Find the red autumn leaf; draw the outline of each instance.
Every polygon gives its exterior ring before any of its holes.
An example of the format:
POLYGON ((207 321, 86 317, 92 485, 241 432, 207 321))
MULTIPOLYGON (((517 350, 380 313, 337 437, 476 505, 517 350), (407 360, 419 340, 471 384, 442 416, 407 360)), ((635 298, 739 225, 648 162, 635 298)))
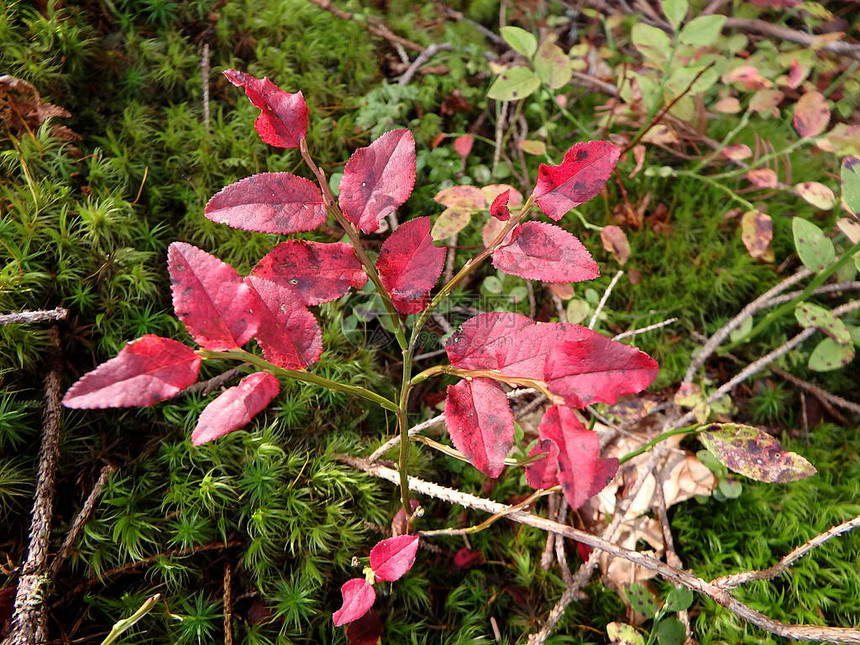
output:
POLYGON ((494 478, 499 476, 504 468, 504 460, 513 445, 514 431, 514 420, 506 395, 499 385, 487 378, 475 378, 470 380, 463 380, 456 384, 447 388, 447 399, 444 413, 449 434, 456 448, 465 455, 476 468, 488 476, 494 478))
POLYGON ((597 434, 583 427, 571 409, 559 406, 552 406, 545 414, 539 427, 539 438, 555 443, 557 447, 557 477, 566 499, 572 509, 579 508, 586 500, 600 492, 611 480, 617 471, 619 463, 616 458, 604 459, 599 457, 599 440, 597 434))
POLYGON ((579 282, 596 278, 599 274, 598 266, 584 246, 576 237, 559 227, 544 222, 530 221, 522 224, 513 231, 511 243, 493 252, 493 265, 505 273, 527 279, 555 283, 579 282))
POLYGON ((557 444, 552 439, 539 439, 537 443, 529 453, 529 458, 539 454, 545 454, 544 458, 531 463, 526 466, 525 473, 528 484, 536 489, 546 489, 558 484, 558 461, 559 449, 557 444))
POLYGON ((619 396, 638 393, 648 387, 657 375, 658 365, 652 358, 637 349, 609 339, 583 328, 583 339, 564 341, 548 355, 545 367, 545 378, 550 391, 563 397, 567 405, 580 408, 599 402, 614 404, 619 396))
POLYGON ((537 183, 533 193, 542 212, 556 221, 573 208, 587 202, 602 191, 620 156, 621 149, 611 143, 603 141, 589 141, 575 144, 566 153, 562 164, 555 166, 540 164, 537 183))
POLYGON ((210 199, 203 212, 208 219, 239 229, 266 233, 287 234, 315 229, 326 220, 326 211, 320 191, 315 184, 308 180, 285 172, 255 174, 225 187, 210 199))
POLYGON ((225 76, 233 85, 244 87, 247 96, 253 104, 262 111, 255 123, 255 128, 263 142, 280 148, 298 148, 300 140, 305 138, 308 125, 308 111, 302 92, 291 94, 280 89, 266 77, 259 79, 237 70, 228 69, 223 72, 225 76))
POLYGON ((827 127, 831 118, 831 114, 824 96, 816 91, 808 91, 798 100, 795 106, 793 123, 798 133, 803 137, 814 137, 820 135, 827 127))
POLYGON ((333 614, 334 625, 338 627, 358 619, 365 615, 373 605, 376 596, 374 588, 363 578, 353 578, 342 585, 341 590, 343 601, 342 607, 333 614))
POLYGON ((492 312, 471 318, 447 341, 446 350, 452 366, 467 370, 496 370, 503 376, 535 380, 545 383, 550 391, 564 398, 569 406, 582 407, 594 402, 614 403, 619 395, 636 393, 650 385, 657 373, 657 363, 638 349, 619 343, 579 325, 556 323, 537 323, 519 314, 492 312))
POLYGON ((201 414, 196 427, 192 434, 192 443, 196 446, 221 437, 242 427, 267 406, 279 391, 279 383, 277 378, 265 372, 256 372, 243 378, 238 385, 227 389, 207 405, 201 414))
POLYGON ((171 397, 196 381, 200 369, 201 359, 194 350, 179 342, 154 335, 146 335, 127 344, 116 357, 107 361, 85 375, 68 390, 63 399, 63 406, 70 408, 99 408, 149 406, 171 397))
POLYGON ((383 625, 378 613, 373 610, 369 610, 365 615, 348 625, 346 631, 347 641, 347 645, 378 645, 383 631, 383 625))
POLYGON ((216 257, 190 244, 174 242, 168 248, 168 270, 170 276, 174 310, 178 318, 182 320, 192 337, 203 347, 215 351, 221 351, 239 348, 252 338, 258 327, 256 308, 257 301, 251 290, 233 268, 216 257))
POLYGON ((267 279, 294 290, 303 304, 310 306, 333 300, 345 295, 351 287, 359 289, 367 282, 367 278, 349 243, 321 243, 302 240, 290 240, 279 245, 261 259, 253 269, 251 275, 267 279))
POLYGON ((482 564, 484 561, 483 553, 479 550, 470 550, 466 547, 463 547, 455 553, 453 560, 453 564, 455 568, 465 569, 482 564))
POLYGON ((259 298, 259 328, 255 336, 266 359, 272 363, 286 369, 301 370, 316 362, 322 353, 322 335, 321 330, 314 316, 303 304, 295 292, 288 288, 271 281, 250 275, 245 281, 253 288, 259 298))
POLYGON ((426 307, 428 295, 436 283, 442 271, 446 256, 446 248, 434 246, 430 232, 431 222, 429 217, 420 217, 402 224, 383 244, 378 257, 376 265, 382 284, 391 295, 398 311, 405 314, 416 313, 426 307))
POLYGON ((398 579, 411 569, 414 563, 419 543, 419 536, 402 535, 385 539, 376 544, 370 551, 370 565, 377 581, 394 581, 398 579))
POLYGON ((415 142, 412 134, 406 128, 386 132, 369 146, 356 150, 344 168, 344 175, 340 184, 339 204, 344 214, 365 233, 377 232, 381 220, 401 206, 410 196, 415 182, 416 170, 415 142))
POLYGON ((506 356, 512 347, 514 336, 523 329, 534 324, 531 319, 521 314, 498 312, 488 312, 474 317, 465 322, 460 329, 449 338, 445 348, 451 365, 458 368, 476 370, 499 369, 504 365, 506 356))
POLYGON ((501 221, 506 221, 510 219, 510 212, 508 207, 508 203, 510 199, 510 190, 506 190, 499 194, 492 202, 489 209, 490 215, 501 221))
POLYGON ((469 155, 472 149, 474 142, 473 136, 469 134, 465 134, 456 138, 453 143, 453 147, 455 151, 461 158, 464 163, 466 159, 469 155))

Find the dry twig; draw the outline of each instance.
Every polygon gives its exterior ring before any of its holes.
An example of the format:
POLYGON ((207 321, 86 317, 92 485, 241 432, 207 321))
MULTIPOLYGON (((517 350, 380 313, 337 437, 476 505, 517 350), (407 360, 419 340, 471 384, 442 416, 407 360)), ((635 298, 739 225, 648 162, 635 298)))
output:
POLYGON ((26 311, 0 315, 0 325, 13 324, 27 324, 39 322, 65 320, 70 312, 66 309, 58 307, 52 310, 26 311))

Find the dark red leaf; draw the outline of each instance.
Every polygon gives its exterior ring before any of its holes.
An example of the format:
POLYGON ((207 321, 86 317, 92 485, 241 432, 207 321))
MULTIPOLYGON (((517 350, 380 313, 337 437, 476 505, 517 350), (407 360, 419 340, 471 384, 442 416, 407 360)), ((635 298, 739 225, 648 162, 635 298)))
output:
POLYGON ((537 443, 529 453, 530 457, 540 454, 545 454, 544 458, 526 465, 525 473, 528 484, 536 489, 546 489, 558 484, 558 461, 559 449, 557 444, 552 439, 539 439, 537 443))
MULTIPOLYGON (((393 518, 391 523, 392 535, 394 536, 405 535, 408 531, 408 519, 403 507, 401 506, 393 518)), ((410 500, 411 514, 418 508, 419 503, 416 499, 410 500)))
POLYGON ((447 388, 447 399, 444 413, 449 434, 456 448, 465 455, 477 469, 492 478, 498 477, 504 468, 504 460, 513 445, 514 431, 514 420, 507 397, 499 385, 490 379, 482 378, 475 378, 461 381, 447 388))
POLYGON ((288 288, 265 279, 250 275, 245 281, 255 290, 262 305, 259 315, 260 322, 256 337, 266 359, 272 363, 286 369, 300 370, 318 361, 322 351, 322 335, 321 330, 314 316, 301 302, 295 292, 288 288))
POLYGON ((338 627, 358 619, 365 615, 373 605, 376 596, 374 588, 363 578, 355 578, 346 582, 341 588, 343 603, 342 607, 333 614, 334 625, 338 627))
POLYGON ((489 209, 490 215, 501 221, 506 221, 510 219, 510 212, 508 207, 508 203, 510 199, 510 190, 506 190, 499 194, 492 202, 489 209))
POLYGON ((527 279, 555 283, 579 282, 596 278, 599 274, 598 266, 584 246, 576 237, 559 227, 544 222, 530 221, 522 224, 513 231, 511 244, 500 248, 493 253, 493 265, 505 273, 527 279))
POLYGON ((196 446, 221 437, 242 427, 267 406, 279 391, 279 383, 277 378, 265 372, 256 372, 243 378, 238 385, 227 389, 207 405, 201 414, 196 427, 192 434, 192 443, 196 446))
POLYGON ((402 535, 385 539, 376 544, 370 551, 370 565, 377 581, 393 581, 398 579, 411 569, 414 563, 419 543, 419 536, 402 535))
POLYGON ((484 560, 483 553, 478 550, 469 550, 466 546, 457 551, 453 558, 453 563, 456 568, 460 568, 462 569, 483 564, 484 560))
POLYGON ((597 402, 614 403, 620 395, 638 392, 650 385, 657 373, 657 363, 636 348, 621 344, 579 325, 555 323, 536 323, 519 314, 492 312, 471 318, 448 341, 446 348, 450 362, 455 367, 467 370, 496 370, 503 376, 527 379, 545 383, 550 391, 562 397, 569 406, 580 407, 597 402))
POLYGON ((383 625, 378 613, 373 610, 369 610, 364 616, 349 624, 346 631, 347 641, 347 645, 378 645, 383 632, 383 625))
POLYGON ((63 399, 63 406, 70 408, 99 408, 149 406, 171 397, 196 381, 202 360, 194 350, 179 342, 153 335, 146 335, 127 344, 116 357, 107 361, 85 375, 68 390, 63 399))
POLYGON ((602 490, 614 476, 618 467, 618 459, 604 459, 599 457, 599 440, 597 434, 584 428, 572 410, 562 406, 552 406, 545 414, 539 427, 539 438, 555 443, 557 447, 557 477, 566 498, 571 508, 577 509, 588 499, 602 490))
POLYGON ((401 206, 411 194, 416 176, 415 142, 412 134, 406 128, 386 132, 369 146, 356 150, 345 166, 340 186, 339 204, 344 214, 365 233, 377 232, 381 220, 401 206))
POLYGON ((192 337, 203 347, 215 351, 221 351, 239 348, 252 338, 257 330, 256 297, 234 269, 216 257, 190 244, 174 242, 168 248, 168 270, 170 276, 174 310, 178 318, 182 320, 192 337))
POLYGON ((284 148, 298 148, 300 140, 305 138, 308 125, 308 110, 301 92, 290 94, 280 89, 266 77, 259 79, 237 70, 228 69, 224 71, 225 77, 234 85, 243 87, 252 104, 261 109, 261 113, 255 123, 255 127, 262 141, 274 146, 284 148))
POLYGON ((349 244, 343 243, 321 243, 302 240, 290 240, 277 246, 257 263, 251 274, 277 283, 295 291, 303 304, 310 306, 333 300, 345 295, 351 288, 362 288, 367 281, 367 277, 349 244))
POLYGON ((594 332, 588 332, 582 339, 562 342, 547 358, 545 376, 550 391, 563 397, 568 405, 581 408, 599 402, 614 404, 619 396, 638 393, 648 387, 652 383, 658 372, 658 364, 646 354, 635 348, 608 339, 594 332))
POLYGON ((384 243, 380 251, 376 265, 381 280, 387 291, 391 294, 398 311, 405 314, 416 313, 426 307, 427 296, 434 286, 442 271, 446 256, 446 248, 434 246, 430 232, 431 222, 429 217, 420 217, 402 224, 384 243))
POLYGON ((540 209, 553 220, 557 221, 573 208, 587 202, 602 191, 620 156, 621 149, 608 142, 602 141, 589 141, 575 144, 566 153, 562 164, 553 167, 542 163, 539 167, 538 180, 533 194, 540 209))
POLYGON ((229 185, 213 196, 206 205, 204 213, 208 219, 239 229, 266 233, 287 234, 315 229, 326 220, 326 211, 320 191, 312 181, 285 172, 256 174, 229 185))

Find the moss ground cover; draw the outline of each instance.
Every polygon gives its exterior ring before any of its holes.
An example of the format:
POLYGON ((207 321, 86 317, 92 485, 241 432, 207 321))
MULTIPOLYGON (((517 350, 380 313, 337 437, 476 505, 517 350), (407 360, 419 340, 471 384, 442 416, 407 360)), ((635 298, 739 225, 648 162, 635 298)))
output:
MULTIPOLYGON (((343 4, 358 17, 344 21, 304 0, 173 3, 162 0, 115 0, 38 6, 8 2, 0 14, 0 69, 36 86, 42 97, 72 114, 31 129, 3 126, 0 183, 0 313, 65 306, 72 314, 61 335, 67 384, 145 332, 185 340, 185 331, 171 315, 164 259, 167 244, 180 239, 214 251, 242 272, 277 242, 275 236, 240 233, 204 219, 202 205, 222 186, 257 171, 301 171, 297 153, 267 150, 249 127, 257 113, 217 72, 238 67, 304 93, 314 117, 307 139, 319 163, 335 176, 351 151, 391 127, 410 127, 418 139, 419 183, 401 219, 441 211, 433 199, 439 188, 459 183, 515 182, 520 164, 493 163, 492 127, 482 130, 466 166, 438 133, 464 133, 488 107, 485 52, 492 48, 474 26, 497 27, 497 2, 451 4, 476 23, 442 21, 435 6, 343 4), (448 68, 397 86, 392 47, 367 33, 363 22, 376 16, 422 46, 448 41, 455 50, 440 61, 448 68), (212 71, 206 103, 200 68, 206 44, 212 71), (57 137, 50 126, 61 121, 81 137, 71 142, 57 137)), ((382 415, 340 394, 292 385, 253 426, 198 449, 188 441, 197 416, 211 397, 197 392, 148 410, 65 413, 53 541, 58 545, 104 464, 115 465, 96 511, 51 591, 50 633, 60 642, 99 642, 117 619, 133 612, 156 590, 166 601, 123 637, 127 643, 197 643, 222 641, 224 567, 233 570, 235 637, 243 643, 346 642, 343 632, 330 626, 341 581, 357 573, 351 559, 379 539, 397 508, 396 492, 334 461, 334 452, 365 452, 393 432, 382 415)), ((672 217, 662 227, 651 218, 627 231, 638 284, 623 277, 612 294, 600 330, 619 331, 678 316, 678 324, 640 337, 638 344, 662 364, 656 391, 678 383, 697 344, 690 331, 709 333, 784 275, 777 264, 756 263, 745 251, 725 193, 694 179, 640 175, 623 181, 629 203, 664 203, 672 217)), ((537 530, 501 523, 468 539, 446 538, 420 554, 416 569, 377 601, 388 642, 443 643, 516 642, 536 627, 565 586, 556 571, 539 568, 545 537, 537 530), (483 555, 480 566, 457 566, 452 557, 463 546, 483 555)), ((858 513, 857 428, 823 424, 798 433, 786 443, 819 466, 818 478, 786 486, 747 484, 737 500, 688 502, 671 517, 684 564, 705 577, 765 566, 822 529, 858 513)), ((42 370, 51 340, 46 325, 4 325, 0 331, 0 554, 12 564, 23 559, 39 441, 42 370)), ((778 619, 851 625, 860 618, 859 537, 849 536, 819 549, 778 582, 752 584, 741 598, 778 619)), ((326 350, 317 369, 322 375, 391 393, 397 352, 363 343, 376 328, 352 330, 346 302, 320 307, 326 350)), ((588 598, 571 608, 551 642, 605 642, 604 624, 624 617, 619 596, 596 582, 587 587, 588 598)), ((775 429, 796 428, 808 418, 797 394, 762 377, 738 398, 741 414, 775 429)), ((491 490, 475 469, 412 449, 413 470, 432 479, 450 470, 459 486, 508 502, 521 492, 519 473, 506 473, 491 490)), ((761 633, 704 600, 694 606, 695 634, 705 643, 768 642, 761 633)), ((595 98, 578 101, 568 120, 540 101, 522 112, 530 132, 553 120, 549 155, 563 151, 577 121, 591 122, 595 98)), ((778 195, 768 201, 778 262, 793 255, 790 216, 835 220, 801 201, 778 195)), ((795 177, 820 178, 839 171, 832 159, 797 151, 789 157, 795 177)), ((595 231, 575 229, 605 274, 589 287, 601 293, 617 267, 595 231)), ((597 226, 613 223, 613 207, 626 197, 613 185, 605 196, 582 208, 583 218, 597 226)), ((794 332, 790 315, 738 352, 747 359, 760 355, 794 332)), ((790 114, 756 122, 750 140, 788 141, 790 114)), ((485 518, 461 509, 428 502, 427 517, 469 526, 485 518)), ((858 373, 850 368, 821 376, 821 385, 850 399, 858 373)), ((458 245, 480 245, 480 226, 462 231, 458 245)), ((547 320, 556 314, 546 295, 538 290, 538 310, 547 320)), ((477 285, 467 285, 454 304, 472 306, 477 285)), ((437 402, 427 389, 414 417, 430 412, 437 402)), ((803 372, 805 356, 794 352, 782 365, 803 372)), ((734 125, 728 119, 708 131, 717 141, 734 125)), ((15 586, 15 571, 4 565, 0 588, 15 586)), ((522 160, 533 178, 541 158, 522 160)), ((528 314, 527 297, 509 306, 528 314)), ((558 7, 542 4, 538 13, 558 14, 558 7)))

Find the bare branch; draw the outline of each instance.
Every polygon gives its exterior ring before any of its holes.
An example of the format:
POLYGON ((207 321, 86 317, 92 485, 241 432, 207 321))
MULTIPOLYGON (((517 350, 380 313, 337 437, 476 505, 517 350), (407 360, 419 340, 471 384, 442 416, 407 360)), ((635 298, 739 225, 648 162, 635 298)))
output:
POLYGON ((68 317, 69 311, 59 307, 51 310, 26 311, 7 314, 0 314, 0 325, 13 324, 29 324, 39 322, 64 320, 68 317))
MULTIPOLYGON (((860 629, 783 623, 768 617, 736 599, 727 589, 701 579, 690 573, 664 563, 654 557, 618 546, 602 538, 521 510, 511 511, 510 506, 409 476, 408 481, 411 491, 444 501, 493 514, 506 513, 506 519, 538 528, 582 543, 656 572, 668 580, 705 595, 748 622, 776 635, 798 640, 827 641, 841 643, 860 644, 860 629)), ((395 470, 346 455, 339 455, 339 460, 359 470, 397 485, 399 481, 399 473, 395 470)))
POLYGON ((593 329, 597 322, 598 318, 604 307, 615 286, 624 273, 623 271, 619 270, 613 277, 611 281, 600 300, 588 325, 588 329, 593 329))

